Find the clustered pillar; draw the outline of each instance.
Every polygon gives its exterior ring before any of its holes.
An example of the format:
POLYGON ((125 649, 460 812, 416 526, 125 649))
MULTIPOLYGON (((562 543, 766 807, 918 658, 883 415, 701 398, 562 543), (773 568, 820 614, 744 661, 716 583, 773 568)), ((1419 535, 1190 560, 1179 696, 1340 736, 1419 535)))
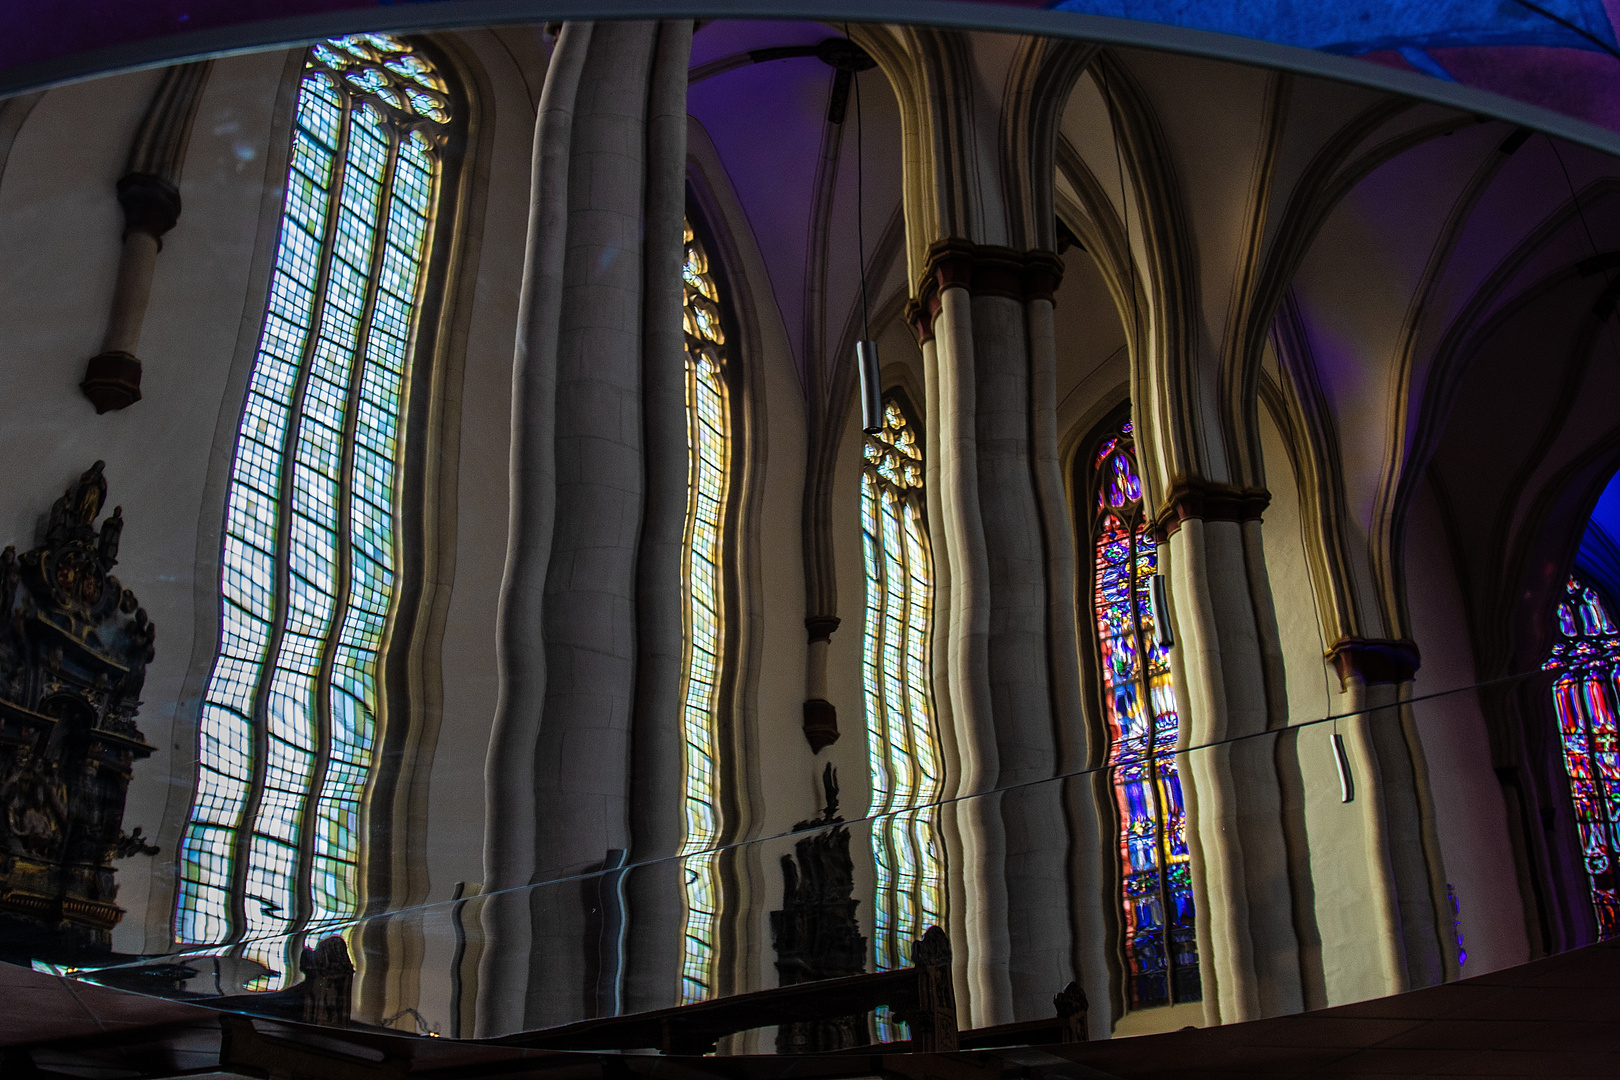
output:
MULTIPOLYGON (((624 918, 674 925, 672 911, 608 912, 612 900, 588 904, 579 881, 551 882, 673 849, 678 834, 636 837, 633 821, 679 821, 678 700, 680 582, 678 557, 671 572, 671 522, 684 513, 685 452, 668 461, 674 432, 684 432, 684 351, 679 288, 683 231, 685 78, 692 22, 564 23, 546 77, 536 128, 531 213, 514 372, 508 552, 498 619, 500 697, 487 767, 486 892, 480 1034, 549 1026, 578 1018, 582 993, 609 1011, 618 1006, 624 918), (636 715, 654 716, 666 737, 638 745, 636 715), (660 775, 664 783, 632 795, 633 775, 660 775)), ((677 977, 679 933, 667 934, 671 955, 656 963, 672 988, 677 977)), ((679 891, 654 890, 654 902, 680 907, 679 891)))
POLYGON ((1164 495, 1157 523, 1162 536, 1161 569, 1170 579, 1177 643, 1176 672, 1184 706, 1182 747, 1193 747, 1184 767, 1189 846, 1192 856, 1205 1010, 1213 1022, 1231 1022, 1302 1010, 1303 998, 1286 850, 1281 831, 1281 788, 1275 762, 1275 738, 1263 736, 1286 725, 1286 701, 1277 631, 1260 544, 1259 518, 1269 499, 1266 491, 1204 481, 1180 481, 1164 495))
POLYGON ((1355 788, 1353 799, 1358 806, 1368 866, 1379 871, 1371 875, 1373 913, 1379 932, 1379 959, 1386 993, 1398 993, 1455 977, 1455 952, 1446 945, 1447 902, 1432 808, 1424 804, 1429 790, 1426 762, 1408 698, 1421 659, 1416 644, 1409 640, 1355 638, 1340 639, 1328 652, 1339 678, 1345 718, 1336 725, 1343 737, 1355 788))
POLYGON ((1042 326, 1040 305, 1048 315, 1061 264, 1055 255, 944 239, 933 244, 910 312, 924 349, 934 422, 927 432, 930 459, 938 459, 943 547, 950 578, 949 606, 936 614, 936 634, 946 635, 950 712, 962 761, 957 796, 977 796, 955 803, 961 845, 973 1023, 983 1025, 1036 1014, 1069 979, 1071 930, 1066 859, 1068 828, 1058 785, 1033 783, 1055 777, 1059 758, 1054 694, 1051 616, 1055 597, 1046 548, 1045 496, 1037 490, 1033 431, 1048 431, 1049 420, 1032 422, 1031 358, 1044 340, 1030 332, 1042 326))

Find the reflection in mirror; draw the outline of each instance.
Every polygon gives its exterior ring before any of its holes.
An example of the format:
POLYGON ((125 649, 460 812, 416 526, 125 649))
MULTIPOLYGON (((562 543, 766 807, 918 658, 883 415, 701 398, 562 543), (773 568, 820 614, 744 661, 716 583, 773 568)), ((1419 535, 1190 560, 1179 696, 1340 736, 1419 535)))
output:
POLYGON ((449 114, 443 81, 402 39, 362 34, 312 47, 294 106, 293 145, 268 304, 233 454, 221 555, 219 642, 199 717, 196 792, 181 843, 175 938, 180 946, 223 946, 263 969, 244 990, 284 989, 304 935, 323 936, 359 914, 362 800, 372 777, 391 623, 397 623, 397 496, 410 478, 398 476, 400 432, 441 172, 436 145, 449 114))
POLYGON ((1620 248, 1620 159, 1587 145, 1386 91, 1167 51, 947 27, 718 19, 558 23, 348 36, 89 80, 0 102, 0 542, 0 957, 51 974, 333 1037, 486 1040, 478 1050, 775 1054, 888 1053, 1044 1046, 1124 1076, 1107 1043, 1215 1032, 1369 1002, 1462 1001, 1451 984, 1613 954, 1620 831, 1620 506, 1614 251, 1620 248), (870 338, 881 358, 882 427, 862 431, 854 343, 870 338))

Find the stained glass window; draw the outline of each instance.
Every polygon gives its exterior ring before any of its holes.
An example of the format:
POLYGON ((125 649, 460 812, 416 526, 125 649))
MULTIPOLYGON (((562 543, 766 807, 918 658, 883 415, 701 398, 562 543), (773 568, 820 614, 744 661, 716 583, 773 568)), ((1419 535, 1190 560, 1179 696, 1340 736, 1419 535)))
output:
POLYGON ((1620 670, 1620 634, 1596 590, 1571 575, 1556 608, 1558 637, 1544 668, 1558 673, 1553 689, 1553 699, 1600 939, 1620 934, 1620 877, 1614 861, 1620 854, 1620 737, 1616 717, 1620 670))
POLYGON ((718 695, 723 655, 722 543, 729 484, 730 430, 725 365, 725 339, 721 322, 718 290, 704 250, 688 222, 685 233, 684 277, 689 481, 685 528, 684 567, 686 624, 682 716, 684 740, 684 836, 683 843, 686 916, 681 984, 682 1004, 713 996, 717 925, 721 904, 715 850, 722 834, 716 747, 718 695))
POLYGON ((1129 1002, 1132 1008, 1201 1000, 1194 913, 1181 784, 1174 756, 1179 720, 1168 654, 1157 642, 1150 599, 1151 579, 1158 565, 1155 541, 1145 514, 1130 421, 1125 421, 1104 438, 1088 462, 1094 562, 1093 600, 1108 746, 1106 758, 1117 824, 1121 920, 1129 1002))
MULTIPOLYGON (((862 508, 866 605, 863 640, 863 682, 871 775, 872 842, 875 867, 874 952, 878 971, 909 966, 911 944, 931 925, 944 925, 944 856, 937 826, 937 804, 942 792, 943 772, 932 697, 929 655, 932 612, 932 567, 925 513, 922 448, 917 430, 896 400, 885 402, 882 430, 866 437, 862 508)), ((895 1038, 888 1015, 879 1014, 880 1039, 895 1038)))
POLYGON ((235 946, 270 971, 252 989, 286 986, 299 940, 355 918, 360 902, 361 818, 382 700, 380 664, 397 595, 396 501, 401 432, 424 264, 432 238, 441 175, 440 150, 452 109, 444 80, 405 41, 384 34, 361 34, 316 44, 309 52, 297 99, 292 153, 266 312, 239 427, 227 494, 222 551, 220 638, 199 717, 199 768, 195 795, 182 841, 174 936, 182 944, 235 946))

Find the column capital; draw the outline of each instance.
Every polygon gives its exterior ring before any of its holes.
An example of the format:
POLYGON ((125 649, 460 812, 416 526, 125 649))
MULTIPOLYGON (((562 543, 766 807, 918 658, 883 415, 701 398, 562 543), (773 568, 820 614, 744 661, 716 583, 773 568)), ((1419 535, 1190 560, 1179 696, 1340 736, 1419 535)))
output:
POLYGON ((999 245, 983 245, 955 237, 947 237, 936 241, 929 247, 922 274, 906 309, 906 317, 921 343, 932 339, 934 320, 940 308, 940 293, 952 287, 964 288, 973 296, 1001 296, 1025 302, 1038 299, 1052 301, 1065 267, 1059 255, 1046 251, 1023 251, 999 245))
POLYGON ((1270 493, 1262 488, 1246 487, 1197 479, 1179 479, 1174 481, 1154 519, 1155 532, 1162 539, 1174 535, 1186 519, 1241 522, 1260 519, 1270 500, 1270 493))
POLYGON ((1352 675, 1359 676, 1365 685, 1389 685, 1412 681, 1421 663, 1420 652, 1415 642, 1405 639, 1374 639, 1347 637, 1336 642, 1324 655, 1333 663, 1341 681, 1341 689, 1346 687, 1352 675))

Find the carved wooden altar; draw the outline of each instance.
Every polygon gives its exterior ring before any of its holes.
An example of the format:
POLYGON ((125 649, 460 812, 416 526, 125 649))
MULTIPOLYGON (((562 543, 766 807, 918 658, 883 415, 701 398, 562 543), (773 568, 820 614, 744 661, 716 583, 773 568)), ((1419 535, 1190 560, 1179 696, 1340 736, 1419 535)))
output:
POLYGON ((139 834, 124 835, 122 819, 133 763, 154 753, 135 724, 147 665, 154 656, 155 628, 133 594, 108 572, 115 566, 123 522, 119 507, 96 527, 107 492, 102 462, 97 462, 52 506, 43 543, 18 557, 13 546, 0 553, 0 840, 0 952, 46 958, 109 951, 112 927, 121 919, 112 860, 155 851, 139 834))

